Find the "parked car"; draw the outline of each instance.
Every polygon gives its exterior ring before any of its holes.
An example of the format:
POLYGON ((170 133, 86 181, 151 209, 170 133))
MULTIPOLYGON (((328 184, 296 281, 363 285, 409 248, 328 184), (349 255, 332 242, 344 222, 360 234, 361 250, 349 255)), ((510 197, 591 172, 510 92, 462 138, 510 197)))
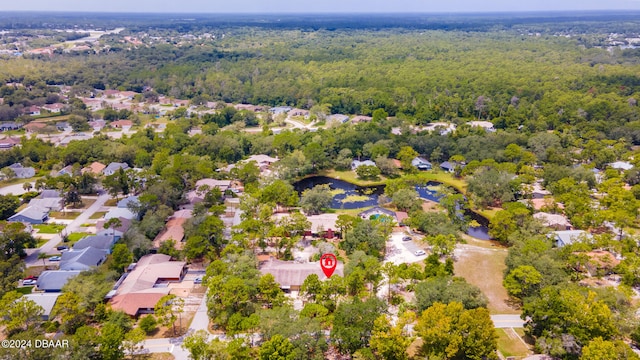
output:
POLYGON ((423 250, 416 250, 414 253, 415 256, 419 256, 426 255, 425 251, 423 250))
POLYGON ((29 276, 25 278, 23 279, 25 280, 37 280, 38 278, 38 276, 34 276, 32 275, 33 276, 29 276))
POLYGON ((50 261, 59 261, 61 260, 61 256, 53 256, 48 259, 50 261))
POLYGON ((198 277, 194 279, 194 284, 202 284, 202 277, 198 277))
POLYGON ((38 280, 32 279, 26 279, 28 280, 23 280, 23 286, 29 286, 36 285, 37 281, 38 280))
POLYGON ((68 247, 66 246, 58 246, 57 249, 59 251, 63 251, 68 250, 68 247))
POLYGON ((406 236, 402 238, 402 241, 410 241, 413 239, 411 238, 412 237, 406 236))

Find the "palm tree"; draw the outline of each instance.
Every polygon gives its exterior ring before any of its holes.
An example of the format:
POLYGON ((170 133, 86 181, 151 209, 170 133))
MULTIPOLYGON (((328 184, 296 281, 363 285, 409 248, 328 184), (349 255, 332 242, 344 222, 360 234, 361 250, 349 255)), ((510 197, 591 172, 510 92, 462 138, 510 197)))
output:
POLYGON ((43 263, 43 266, 46 268, 45 258, 46 259, 48 258, 48 254, 44 252, 39 252, 38 255, 38 259, 42 259, 43 263))

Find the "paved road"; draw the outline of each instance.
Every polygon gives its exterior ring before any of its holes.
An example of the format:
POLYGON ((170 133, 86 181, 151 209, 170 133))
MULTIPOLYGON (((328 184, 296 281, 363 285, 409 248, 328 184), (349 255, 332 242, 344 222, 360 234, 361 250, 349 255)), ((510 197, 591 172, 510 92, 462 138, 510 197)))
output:
MULTIPOLYGON (((110 197, 107 193, 99 196, 95 202, 86 210, 82 212, 80 216, 79 216, 66 226, 66 227, 63 231, 67 234, 77 231, 81 224, 86 223, 93 214, 100 210, 105 203, 110 197)), ((31 250, 27 250, 28 255, 25 259, 25 263, 27 267, 38 266, 42 264, 42 260, 38 260, 38 253, 43 252, 48 254, 59 253, 55 249, 56 245, 61 241, 61 236, 58 233, 38 249, 31 250)))
POLYGON ((520 319, 520 315, 491 315, 491 318, 496 328, 520 328, 524 327, 524 320, 520 319))

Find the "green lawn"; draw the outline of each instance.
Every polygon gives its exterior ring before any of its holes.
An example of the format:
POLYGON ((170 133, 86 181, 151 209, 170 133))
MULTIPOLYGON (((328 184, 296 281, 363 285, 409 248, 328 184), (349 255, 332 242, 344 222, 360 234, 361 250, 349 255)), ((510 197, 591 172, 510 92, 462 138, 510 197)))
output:
POLYGON ((71 245, 78 241, 79 240, 87 236, 92 235, 92 234, 84 232, 76 232, 78 233, 74 233, 70 234, 67 236, 68 240, 64 245, 71 245))
POLYGON ((510 329, 496 329, 498 336, 498 349, 504 357, 513 357, 516 359, 522 359, 530 354, 528 347, 519 339, 514 331, 510 329))
POLYGON ((100 212, 96 212, 88 219, 94 219, 94 220, 102 218, 108 212, 102 211, 100 212))
POLYGON ((36 224, 38 225, 33 225, 33 228, 39 230, 39 233, 46 234, 57 234, 61 232, 66 226, 65 225, 57 224, 36 224))
POLYGON ((32 293, 34 286, 26 286, 22 287, 19 287, 15 289, 17 293, 23 294, 23 295, 32 293))
POLYGON ((35 248, 39 248, 45 244, 47 241, 48 243, 48 239, 39 239, 35 247, 35 248))
POLYGON ((323 170, 318 173, 318 175, 338 179, 352 183, 356 185, 363 186, 384 185, 386 178, 381 176, 379 180, 363 180, 358 178, 356 173, 350 170, 346 171, 330 170, 323 170))
POLYGON ((80 216, 81 212, 52 212, 54 211, 50 212, 50 216, 51 218, 68 220, 72 220, 80 216))

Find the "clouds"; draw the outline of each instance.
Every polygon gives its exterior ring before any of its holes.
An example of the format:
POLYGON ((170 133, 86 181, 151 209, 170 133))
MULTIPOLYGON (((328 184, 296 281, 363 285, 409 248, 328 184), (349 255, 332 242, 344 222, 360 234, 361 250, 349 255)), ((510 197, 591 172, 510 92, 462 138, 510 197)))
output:
POLYGON ((640 0, 550 0, 523 1, 503 0, 397 0, 393 1, 383 0, 319 0, 311 1, 289 0, 236 0, 232 1, 220 0, 141 0, 134 1, 126 0, 95 1, 79 0, 63 0, 55 2, 48 0, 32 0, 23 2, 3 1, 0 5, 0 11, 88 11, 111 12, 178 12, 201 13, 269 13, 360 12, 485 12, 508 11, 550 11, 573 10, 612 10, 631 9, 640 10, 640 0))

